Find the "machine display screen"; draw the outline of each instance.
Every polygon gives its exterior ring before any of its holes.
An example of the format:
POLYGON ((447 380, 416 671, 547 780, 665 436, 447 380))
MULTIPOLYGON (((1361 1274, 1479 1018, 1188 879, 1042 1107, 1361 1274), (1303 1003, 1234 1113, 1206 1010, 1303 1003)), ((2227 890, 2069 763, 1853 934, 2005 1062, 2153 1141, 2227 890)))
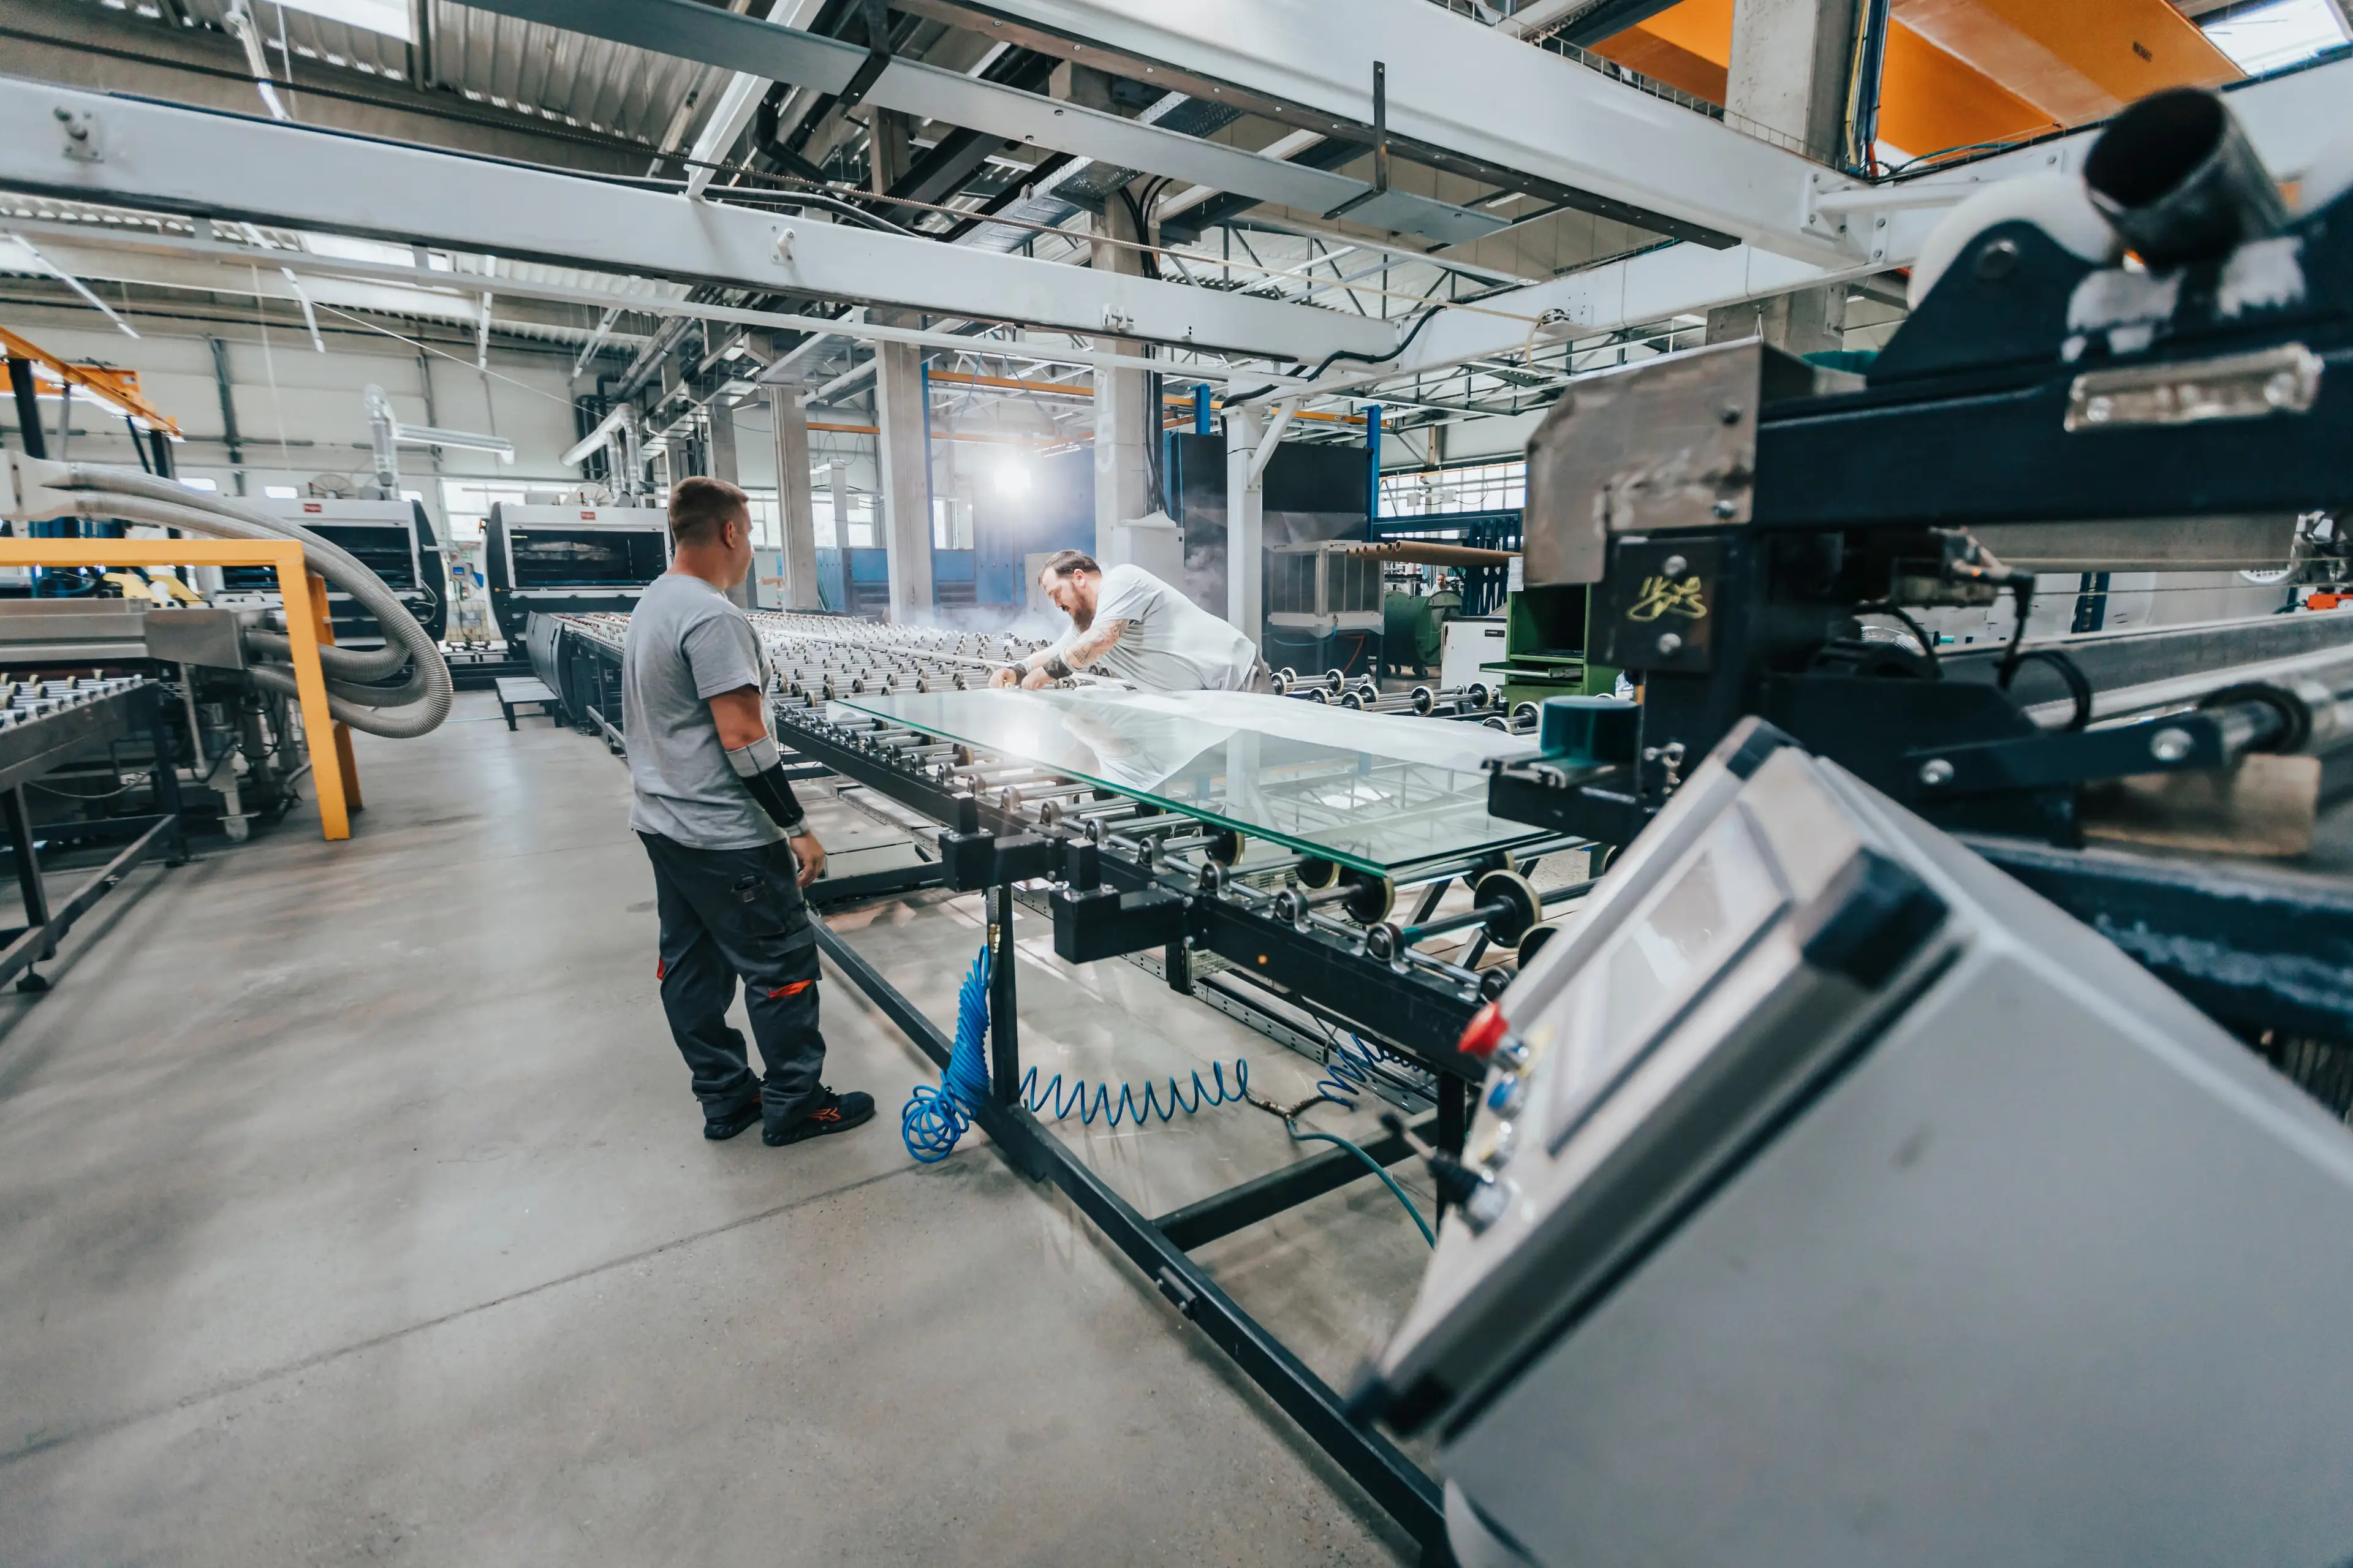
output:
POLYGON ((1729 813, 1704 837, 1687 861, 1591 962, 1567 998, 1572 1022, 1557 1049, 1562 1059, 1555 1076, 1549 1143, 1556 1153, 1716 977, 1736 962, 1778 915, 1787 899, 1740 815, 1729 813))
POLYGON ((661 574, 667 568, 662 536, 653 531, 605 529, 517 528, 509 534, 509 548, 517 588, 643 585, 661 574))

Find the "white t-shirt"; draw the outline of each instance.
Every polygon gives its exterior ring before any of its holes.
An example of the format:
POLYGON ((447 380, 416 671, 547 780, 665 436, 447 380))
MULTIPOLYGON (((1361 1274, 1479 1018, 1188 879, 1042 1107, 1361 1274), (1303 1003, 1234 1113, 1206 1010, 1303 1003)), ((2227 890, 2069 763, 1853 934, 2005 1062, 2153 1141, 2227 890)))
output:
MULTIPOLYGON (((1179 590, 1134 564, 1112 566, 1102 576, 1092 626, 1118 619, 1128 623, 1119 639, 1094 667, 1138 687, 1155 690, 1240 690, 1248 688, 1259 660, 1255 645, 1234 627, 1198 607, 1179 590)), ((1051 651, 1060 658, 1083 635, 1074 625, 1051 651)))

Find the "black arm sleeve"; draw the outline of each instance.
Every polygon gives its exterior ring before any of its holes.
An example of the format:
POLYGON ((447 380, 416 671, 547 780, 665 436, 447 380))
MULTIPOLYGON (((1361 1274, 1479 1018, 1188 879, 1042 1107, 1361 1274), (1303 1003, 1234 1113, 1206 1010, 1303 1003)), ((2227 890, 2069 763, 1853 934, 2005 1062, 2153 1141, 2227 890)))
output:
POLYGON ((781 763, 757 773, 744 778, 743 782, 754 799, 777 826, 790 837, 799 837, 807 831, 805 815, 781 763))

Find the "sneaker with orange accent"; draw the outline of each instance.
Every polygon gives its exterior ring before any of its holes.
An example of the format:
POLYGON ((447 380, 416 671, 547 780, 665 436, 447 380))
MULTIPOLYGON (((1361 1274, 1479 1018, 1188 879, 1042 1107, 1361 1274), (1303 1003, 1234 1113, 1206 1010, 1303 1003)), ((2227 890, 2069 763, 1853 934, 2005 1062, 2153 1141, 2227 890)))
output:
POLYGON ((871 1119, 875 1108, 872 1097, 862 1091, 838 1092, 822 1089, 821 1097, 813 1107, 791 1122, 782 1126, 771 1124, 764 1127, 764 1142, 770 1146, 781 1146, 855 1128, 871 1119))

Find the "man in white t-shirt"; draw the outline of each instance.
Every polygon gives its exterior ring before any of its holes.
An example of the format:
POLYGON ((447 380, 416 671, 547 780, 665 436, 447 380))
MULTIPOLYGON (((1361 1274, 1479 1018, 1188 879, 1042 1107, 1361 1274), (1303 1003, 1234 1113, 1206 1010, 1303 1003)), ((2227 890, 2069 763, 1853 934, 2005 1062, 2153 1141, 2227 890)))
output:
POLYGON ((1143 689, 1166 691, 1250 689, 1261 667, 1255 645, 1232 626, 1201 610, 1175 587, 1134 564, 1115 566, 1107 572, 1082 552, 1064 550, 1050 558, 1040 574, 1040 587, 1071 618, 1071 629, 1053 646, 995 674, 991 684, 1037 689, 1078 669, 1095 668, 1143 689))

